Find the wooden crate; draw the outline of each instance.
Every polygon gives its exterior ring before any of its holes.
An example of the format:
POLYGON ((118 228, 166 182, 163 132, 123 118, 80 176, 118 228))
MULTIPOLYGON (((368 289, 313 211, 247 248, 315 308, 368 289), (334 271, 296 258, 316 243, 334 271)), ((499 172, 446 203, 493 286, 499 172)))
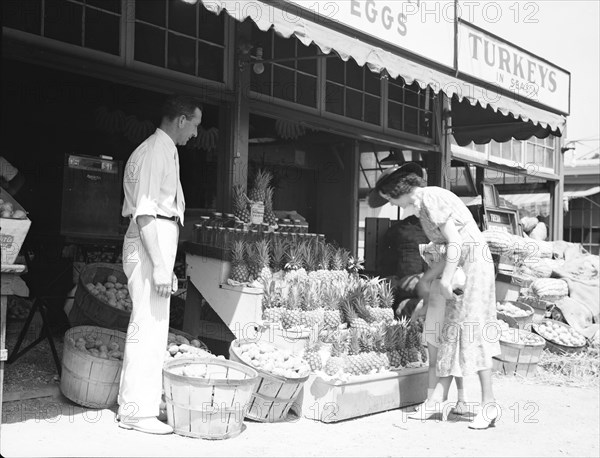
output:
MULTIPOLYGON (((31 221, 27 218, 23 219, 0 218, 0 230, 1 264, 5 265, 10 264, 14 264, 20 251, 31 225, 31 221)), ((4 202, 13 204, 13 210, 20 210, 25 211, 23 207, 5 190, 0 187, 0 197, 4 202)))
POLYGON ((214 358, 197 359, 191 358, 180 358, 165 363, 163 370, 163 385, 165 394, 168 425, 173 427, 175 433, 185 436, 212 440, 232 438, 240 434, 244 428, 243 420, 248 410, 252 394, 258 381, 258 373, 253 369, 240 363, 214 358), (181 370, 187 367, 201 368, 205 374, 204 378, 182 375, 181 370))
POLYGON ((109 360, 93 356, 76 349, 71 340, 77 341, 78 338, 92 335, 99 339, 103 340, 106 345, 116 341, 119 345, 120 351, 124 350, 126 334, 119 331, 90 326, 79 326, 68 330, 65 334, 62 364, 62 371, 60 387, 61 391, 65 397, 82 406, 100 409, 110 407, 116 404, 119 389, 122 364, 122 360, 109 360))
POLYGON ((346 383, 327 381, 320 377, 312 374, 306 383, 297 404, 301 408, 301 412, 304 417, 327 423, 331 423, 371 414, 400 408, 421 403, 427 398, 428 372, 427 367, 409 369, 401 369, 378 374, 356 376, 346 383))

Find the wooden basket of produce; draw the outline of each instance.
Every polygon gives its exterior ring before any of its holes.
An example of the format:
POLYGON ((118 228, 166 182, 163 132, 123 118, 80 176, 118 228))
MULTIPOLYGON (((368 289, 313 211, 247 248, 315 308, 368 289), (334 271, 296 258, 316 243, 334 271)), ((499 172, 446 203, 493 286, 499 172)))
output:
POLYGON ((567 324, 557 321, 549 319, 545 319, 538 323, 534 323, 532 326, 533 331, 546 340, 547 348, 551 351, 558 354, 575 353, 582 351, 587 346, 587 339, 580 333, 567 324))
POLYGON ((534 312, 534 316, 539 318, 543 318, 548 310, 556 303, 544 300, 532 295, 527 295, 519 297, 519 302, 527 305, 531 306, 534 312))
POLYGON ((175 433, 185 436, 207 439, 226 439, 239 435, 244 429, 243 421, 247 411, 258 380, 258 372, 243 364, 214 357, 200 359, 192 358, 179 358, 166 362, 163 368, 163 380, 168 424, 173 427, 175 433))
POLYGON ((493 369, 505 374, 511 375, 515 374, 525 377, 529 377, 535 375, 538 362, 545 344, 543 339, 531 332, 515 328, 511 328, 501 323, 503 329, 500 339, 501 354, 493 358, 493 369))
POLYGON ((190 357, 196 356, 201 357, 206 357, 211 353, 205 343, 189 334, 179 330, 171 328, 169 328, 168 338, 165 356, 165 360, 168 361, 175 358, 190 357))
POLYGON ((293 406, 310 373, 310 367, 303 359, 266 342, 255 342, 245 339, 241 340, 237 339, 232 342, 230 348, 230 360, 242 363, 254 368, 259 373, 259 381, 252 396, 252 400, 246 417, 261 422, 277 422, 286 420, 289 412, 293 406))
POLYGON ((86 265, 81 271, 72 309, 69 315, 69 320, 72 326, 93 325, 126 332, 128 327, 131 313, 132 302, 127 289, 127 278, 120 264, 95 263, 86 265))
POLYGON ((122 332, 93 326, 80 326, 69 329, 65 334, 62 361, 62 371, 60 387, 61 391, 65 397, 82 406, 101 409, 116 405, 119 388, 123 353, 126 338, 126 334, 122 332))
POLYGON ((497 302, 496 308, 497 310, 497 318, 506 320, 510 325, 512 322, 516 323, 519 329, 524 329, 533 321, 534 311, 531 306, 517 301, 504 301, 502 302, 497 302))

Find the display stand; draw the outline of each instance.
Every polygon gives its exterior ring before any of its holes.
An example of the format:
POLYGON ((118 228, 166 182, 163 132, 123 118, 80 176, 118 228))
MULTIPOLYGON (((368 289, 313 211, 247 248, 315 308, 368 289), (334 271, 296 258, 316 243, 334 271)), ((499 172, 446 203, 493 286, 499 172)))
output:
POLYGON ((20 295, 28 295, 28 290, 19 277, 25 270, 25 265, 13 264, 8 265, 2 264, 1 269, 1 285, 0 308, 0 424, 1 426, 3 394, 4 370, 4 364, 7 359, 6 340, 6 324, 8 296, 12 295, 16 293, 20 295))
POLYGON ((356 376, 348 382, 338 382, 328 381, 314 374, 310 376, 298 398, 298 403, 304 417, 326 423, 331 423, 376 413, 405 407, 423 402, 427 396, 427 383, 428 371, 426 367, 386 371, 378 374, 356 376))
POLYGON ((185 306, 183 331, 203 339, 229 342, 234 339, 254 338, 258 326, 262 317, 262 289, 239 286, 232 286, 227 283, 231 263, 227 262, 222 251, 191 242, 184 242, 184 248, 186 255, 187 274, 189 281, 208 303, 218 316, 218 320, 205 320, 198 299, 193 293, 193 288, 189 288, 185 306))

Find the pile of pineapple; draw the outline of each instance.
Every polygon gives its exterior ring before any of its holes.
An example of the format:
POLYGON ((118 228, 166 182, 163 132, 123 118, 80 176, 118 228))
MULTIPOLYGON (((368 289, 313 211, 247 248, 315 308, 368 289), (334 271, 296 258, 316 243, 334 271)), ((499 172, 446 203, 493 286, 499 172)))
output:
POLYGON ((234 282, 243 283, 257 281, 262 282, 269 281, 276 272, 286 272, 286 278, 304 277, 309 276, 330 279, 347 277, 348 272, 356 272, 363 268, 360 261, 355 260, 348 250, 317 240, 301 240, 295 243, 291 243, 282 238, 275 237, 273 242, 264 238, 253 241, 248 241, 241 239, 235 240, 230 247, 231 270, 228 278, 234 282))
POLYGON ((322 371, 329 376, 342 379, 352 376, 372 374, 392 369, 419 367, 423 366, 427 360, 427 353, 421 341, 422 323, 418 322, 410 322, 405 320, 389 323, 381 322, 367 330, 356 328, 340 329, 332 333, 328 339, 331 346, 330 357, 324 358, 320 350, 323 342, 312 335, 303 354, 310 366, 312 371, 322 371))
POLYGON ((239 185, 234 186, 233 191, 233 214, 240 220, 245 223, 250 223, 251 218, 250 209, 251 204, 255 202, 262 202, 264 205, 264 213, 263 222, 271 226, 277 226, 277 219, 273 210, 273 198, 274 190, 270 185, 273 178, 271 173, 260 168, 255 175, 248 194, 246 194, 243 186, 239 185))
POLYGON ((390 282, 376 278, 370 279, 344 271, 317 270, 309 273, 300 271, 291 271, 282 276, 270 278, 264 282, 264 292, 262 300, 263 320, 270 323, 280 323, 284 329, 293 329, 298 327, 311 328, 317 327, 327 330, 335 331, 345 322, 349 327, 372 332, 378 323, 391 323, 394 319, 393 307, 394 295, 390 282))

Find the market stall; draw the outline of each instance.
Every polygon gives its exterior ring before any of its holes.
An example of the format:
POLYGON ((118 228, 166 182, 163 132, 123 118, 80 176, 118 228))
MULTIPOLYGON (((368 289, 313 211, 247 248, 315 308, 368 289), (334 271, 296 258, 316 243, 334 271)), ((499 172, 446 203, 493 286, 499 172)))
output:
MULTIPOLYGON (((9 8, 3 34, 8 80, 60 95, 61 104, 45 105, 47 122, 22 161, 46 167, 31 172, 40 182, 36 207, 42 226, 68 238, 59 242, 74 245, 74 302, 69 314, 73 327, 65 338, 69 357, 62 360, 69 373, 61 381, 63 392, 76 402, 105 407, 114 405, 122 354, 122 333, 127 327, 132 305, 119 257, 124 222, 119 220, 121 164, 156 126, 158 107, 165 93, 179 92, 199 96, 205 103, 199 135, 180 151, 182 184, 188 203, 177 268, 184 311, 165 348, 164 386, 170 388, 164 402, 169 421, 181 435, 224 439, 243 431, 243 413, 258 421, 283 421, 291 410, 316 420, 331 422, 419 403, 426 397, 427 363, 418 320, 400 320, 393 313, 394 296, 390 282, 362 274, 358 258, 359 204, 385 167, 378 154, 390 154, 392 164, 415 159, 427 169, 428 184, 452 188, 447 171, 457 163, 479 166, 469 183, 476 192, 491 169, 515 174, 515 182, 502 183, 504 192, 522 188, 518 180, 527 174, 527 145, 515 162, 502 157, 504 150, 481 153, 466 145, 516 139, 543 151, 543 169, 537 174, 544 183, 527 183, 528 189, 548 191, 561 201, 560 135, 564 132, 569 73, 549 66, 559 76, 560 101, 547 107, 500 87, 496 98, 487 97, 488 80, 454 64, 455 21, 412 21, 402 48, 388 27, 374 29, 366 11, 357 15, 356 2, 339 2, 344 9, 335 20, 301 2, 145 2, 130 0, 119 2, 74 2, 83 14, 66 14, 65 30, 82 30, 90 10, 101 24, 93 38, 59 33, 39 9, 39 30, 9 8), (62 119, 78 112, 73 138, 55 138, 62 119), (224 409, 205 410, 203 403, 217 392, 224 409), (79 396, 91 386, 106 395, 100 400, 79 396), (235 404, 230 387, 239 387, 246 410, 235 404), (371 155, 372 168, 363 168, 362 155, 371 155), (96 188, 84 188, 88 180, 104 184, 96 188), (61 201, 64 207, 57 213, 52 204, 61 201), (185 44, 172 47, 175 35, 185 44)), ((541 320, 555 313, 567 295, 575 299, 578 289, 564 285, 581 280, 575 267, 562 274, 567 280, 548 281, 561 270, 557 263, 548 269, 555 250, 540 242, 535 264, 526 258, 529 240, 522 237, 518 219, 496 200, 485 212, 490 241, 506 268, 497 279, 501 313, 512 330, 536 322, 538 335, 554 336, 541 320), (528 302, 530 308, 504 305, 509 301, 528 302)), ((540 339, 527 335, 510 343, 517 354, 501 360, 504 372, 529 372, 540 352, 540 339)), ((16 111, 5 128, 14 145, 25 133, 16 121, 27 115, 27 105, 10 93, 5 106, 16 111)), ((598 319, 563 307, 562 316, 588 337, 588 324, 598 319)), ((555 212, 550 234, 560 234, 560 214, 555 212)), ((396 9, 415 2, 393 2, 396 9)), ((461 21, 460 30, 473 28, 461 21)), ((581 336, 570 334, 576 344, 581 336)))

